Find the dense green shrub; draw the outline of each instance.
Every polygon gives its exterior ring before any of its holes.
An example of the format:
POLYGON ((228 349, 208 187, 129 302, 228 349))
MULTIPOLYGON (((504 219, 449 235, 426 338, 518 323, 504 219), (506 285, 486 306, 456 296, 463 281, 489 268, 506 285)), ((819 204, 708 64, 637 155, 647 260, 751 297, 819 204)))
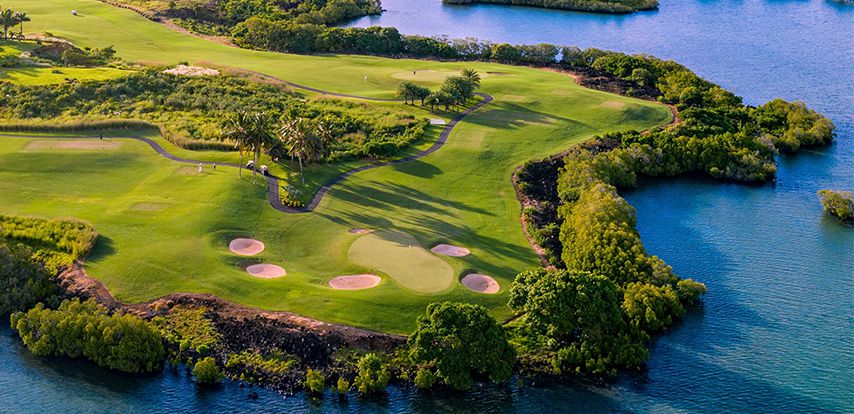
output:
POLYGON ((221 339, 221 335, 217 330, 212 321, 205 316, 207 309, 202 307, 195 308, 178 305, 169 310, 167 315, 155 317, 152 321, 153 325, 157 327, 167 343, 183 352, 193 349, 200 355, 204 355, 219 348, 221 339))
POLYGON ((492 317, 486 308, 478 305, 444 302, 430 304, 424 313, 418 317, 416 329, 408 341, 410 361, 417 366, 433 367, 437 377, 447 384, 459 390, 465 390, 471 387, 476 377, 484 377, 496 381, 503 381, 511 377, 516 353, 508 343, 505 331, 492 317))
POLYGON ((48 248, 69 254, 73 260, 83 256, 89 252, 94 244, 97 234, 91 224, 79 220, 63 219, 47 219, 30 217, 5 216, 0 214, 0 238, 22 242, 35 248, 48 248))
POLYGON ((265 354, 252 350, 245 350, 240 353, 228 355, 226 366, 227 369, 257 377, 284 376, 293 370, 297 364, 296 358, 280 351, 273 351, 265 354))
POLYGON ((350 384, 348 380, 343 376, 339 376, 339 377, 336 384, 336 389, 338 394, 343 396, 344 395, 350 390, 350 384))
POLYGON ((509 305, 513 310, 524 314, 525 330, 521 334, 545 339, 535 341, 538 347, 525 351, 544 356, 557 373, 584 372, 599 375, 613 375, 618 368, 637 368, 644 362, 648 355, 644 342, 647 338, 645 332, 634 329, 628 324, 621 308, 623 296, 619 287, 606 277, 578 271, 553 271, 539 269, 519 274, 511 287, 509 305))
POLYGON ((62 303, 57 310, 45 309, 41 303, 25 313, 19 312, 12 315, 11 320, 12 328, 16 330, 29 350, 38 356, 65 356, 73 358, 85 357, 101 366, 130 373, 152 372, 159 368, 164 355, 162 339, 156 328, 139 318, 131 315, 108 314, 105 309, 92 300, 81 302, 77 300, 69 300, 62 303))
POLYGON ((829 190, 823 189, 818 192, 822 205, 826 212, 838 218, 844 222, 850 223, 854 222, 854 197, 851 192, 829 190))
POLYGON ((218 367, 216 359, 212 357, 206 357, 199 360, 194 364, 193 373, 198 383, 203 385, 219 383, 224 379, 221 369, 218 367))
POLYGON ((370 353, 363 356, 358 362, 358 372, 354 381, 354 385, 361 395, 372 394, 384 391, 390 379, 390 375, 387 368, 380 357, 372 353, 370 353))
POLYGON ((314 395, 319 395, 323 393, 325 389, 325 378, 320 370, 308 369, 306 373, 306 377, 304 383, 304 387, 307 392, 314 395))
POLYGON ((44 265, 34 260, 34 251, 26 245, 6 242, 0 237, 0 315, 5 315, 10 313, 28 309, 34 305, 43 298, 55 291, 55 286, 51 274, 44 265))

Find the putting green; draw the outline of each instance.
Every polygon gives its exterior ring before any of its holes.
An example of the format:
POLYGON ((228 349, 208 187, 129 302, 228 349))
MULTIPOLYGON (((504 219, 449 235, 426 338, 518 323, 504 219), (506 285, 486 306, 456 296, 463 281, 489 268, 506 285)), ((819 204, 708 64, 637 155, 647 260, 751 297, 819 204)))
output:
POLYGON ((454 279, 453 267, 420 245, 417 239, 407 233, 396 231, 380 231, 362 236, 351 245, 348 252, 348 259, 354 263, 384 273, 406 289, 421 293, 434 293, 444 291, 450 287, 454 279))

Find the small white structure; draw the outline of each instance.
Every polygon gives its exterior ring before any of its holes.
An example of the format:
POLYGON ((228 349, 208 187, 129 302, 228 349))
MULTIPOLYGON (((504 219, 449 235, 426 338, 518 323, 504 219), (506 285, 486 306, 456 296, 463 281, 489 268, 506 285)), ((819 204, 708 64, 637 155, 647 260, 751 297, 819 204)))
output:
POLYGON ((78 14, 77 10, 72 10, 71 13, 73 16, 77 16, 78 14))

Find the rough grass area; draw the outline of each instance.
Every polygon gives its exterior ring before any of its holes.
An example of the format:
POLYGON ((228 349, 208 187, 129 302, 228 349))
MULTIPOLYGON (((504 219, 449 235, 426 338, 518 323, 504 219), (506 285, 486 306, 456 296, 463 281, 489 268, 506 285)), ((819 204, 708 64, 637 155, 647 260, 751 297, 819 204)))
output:
POLYGON ((66 67, 14 67, 12 68, 0 68, 0 81, 24 85, 47 85, 58 84, 74 80, 80 81, 91 80, 96 80, 100 81, 120 78, 135 72, 131 70, 120 69, 105 67, 86 68, 66 67))

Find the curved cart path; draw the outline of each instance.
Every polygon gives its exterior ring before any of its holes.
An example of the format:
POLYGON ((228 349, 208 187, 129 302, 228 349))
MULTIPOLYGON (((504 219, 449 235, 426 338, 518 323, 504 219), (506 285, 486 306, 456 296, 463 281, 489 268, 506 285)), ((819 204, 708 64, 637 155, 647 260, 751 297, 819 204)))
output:
MULTIPOLYGON (((432 146, 418 153, 398 159, 366 165, 349 170, 334 177, 318 189, 308 205, 302 208, 294 208, 282 204, 279 194, 279 177, 272 175, 265 176, 268 188, 267 197, 269 204, 275 209, 284 213, 296 214, 310 212, 314 210, 333 186, 341 182, 347 178, 360 172, 386 166, 399 164, 422 158, 435 152, 446 144, 451 133, 456 125, 469 114, 491 102, 493 97, 484 93, 476 93, 482 100, 472 107, 463 111, 446 124, 439 137, 432 146)), ((166 158, 181 163, 211 165, 215 162, 183 158, 170 153, 154 140, 143 137, 120 137, 110 139, 129 139, 143 142, 150 146, 155 152, 166 158)), ((392 99, 360 97, 360 96, 333 93, 299 85, 287 83, 294 87, 330 96, 346 98, 353 98, 372 101, 397 101, 392 99)), ((9 138, 67 139, 80 139, 80 137, 54 137, 44 136, 34 137, 17 134, 18 135, 3 135, 9 138)), ((237 163, 215 163, 219 166, 237 168, 244 168, 237 163)))

